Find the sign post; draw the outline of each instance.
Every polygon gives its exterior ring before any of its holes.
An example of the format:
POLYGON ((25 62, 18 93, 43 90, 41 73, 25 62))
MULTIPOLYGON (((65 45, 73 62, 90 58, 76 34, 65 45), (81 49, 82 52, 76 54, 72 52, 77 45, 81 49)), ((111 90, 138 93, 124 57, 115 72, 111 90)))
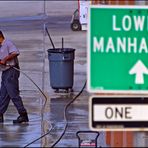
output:
POLYGON ((137 93, 138 92, 147 93, 148 91, 148 7, 134 6, 136 7, 126 6, 119 6, 121 7, 113 6, 91 6, 89 10, 89 15, 88 38, 88 90, 91 92, 132 92, 137 93))

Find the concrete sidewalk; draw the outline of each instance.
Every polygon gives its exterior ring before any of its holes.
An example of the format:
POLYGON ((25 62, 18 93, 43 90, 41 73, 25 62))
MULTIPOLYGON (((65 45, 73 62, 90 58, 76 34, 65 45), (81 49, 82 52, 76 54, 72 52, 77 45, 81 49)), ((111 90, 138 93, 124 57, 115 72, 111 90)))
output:
MULTIPOLYGON (((29 114, 30 122, 28 126, 13 125, 12 120, 16 118, 17 114, 16 110, 12 104, 10 104, 9 108, 5 115, 5 123, 0 125, 0 147, 23 147, 29 144, 28 147, 51 147, 58 139, 63 131, 66 124, 64 114, 64 110, 66 106, 79 92, 82 88, 86 80, 86 32, 75 32, 71 31, 70 26, 71 17, 72 13, 70 15, 69 12, 70 8, 63 13, 59 13, 63 11, 63 9, 56 5, 55 9, 53 7, 53 12, 46 16, 42 15, 31 16, 27 16, 28 18, 21 16, 14 16, 10 19, 7 17, 0 19, 1 24, 1 28, 6 36, 13 40, 16 45, 20 50, 21 53, 19 57, 21 70, 27 74, 44 92, 48 98, 46 105, 43 112, 42 112, 45 99, 38 90, 29 79, 28 79, 21 72, 20 81, 20 92, 24 102, 29 114), (74 70, 74 78, 73 93, 55 93, 53 89, 50 87, 49 70, 49 65, 48 58, 47 49, 52 48, 51 44, 47 35, 44 31, 44 27, 45 23, 52 37, 54 43, 56 47, 62 47, 62 36, 64 39, 64 47, 68 48, 72 48, 76 49, 75 53, 74 70), (30 143, 42 135, 48 133, 52 126, 53 128, 50 133, 39 140, 33 143, 30 143), (55 10, 59 10, 56 14, 55 15, 55 10)), ((61 147, 78 147, 78 139, 76 136, 76 132, 80 130, 89 130, 88 119, 88 105, 89 95, 85 89, 79 98, 69 107, 68 112, 68 126, 65 134, 61 140, 56 146, 61 147)), ((105 145, 105 141, 101 139, 102 143, 101 146, 105 145)), ((50 10, 52 8, 50 4, 50 10)), ((66 9, 68 5, 67 3, 66 9)), ((74 5, 72 8, 74 9, 74 5)))

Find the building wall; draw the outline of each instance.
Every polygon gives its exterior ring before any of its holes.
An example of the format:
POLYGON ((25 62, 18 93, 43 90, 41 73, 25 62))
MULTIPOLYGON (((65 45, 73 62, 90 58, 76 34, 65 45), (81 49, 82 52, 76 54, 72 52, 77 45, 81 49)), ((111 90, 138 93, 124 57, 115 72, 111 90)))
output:
POLYGON ((148 1, 146 0, 92 0, 92 4, 100 4, 98 3, 102 4, 106 4, 119 5, 148 5, 148 1))
POLYGON ((119 5, 134 5, 135 4, 135 0, 92 0, 92 4, 106 4, 119 5))

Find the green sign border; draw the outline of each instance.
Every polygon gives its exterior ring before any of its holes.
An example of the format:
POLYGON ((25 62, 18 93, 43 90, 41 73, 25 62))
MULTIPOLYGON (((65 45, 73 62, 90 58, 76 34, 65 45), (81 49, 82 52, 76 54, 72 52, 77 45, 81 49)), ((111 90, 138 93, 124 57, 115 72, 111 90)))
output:
POLYGON ((102 89, 104 90, 98 89, 100 88, 93 90, 95 89, 91 88, 90 81, 90 39, 91 41, 90 36, 90 29, 91 23, 90 25, 91 13, 91 9, 93 8, 106 9, 104 8, 109 9, 116 9, 114 8, 119 9, 147 9, 148 11, 148 6, 139 6, 133 5, 135 6, 123 5, 125 6, 118 5, 114 6, 116 5, 107 5, 109 6, 103 5, 91 5, 89 6, 88 17, 88 28, 87 32, 88 30, 87 37, 87 79, 88 81, 87 86, 87 90, 92 93, 116 93, 120 94, 122 93, 137 94, 148 94, 148 90, 106 90, 102 89))

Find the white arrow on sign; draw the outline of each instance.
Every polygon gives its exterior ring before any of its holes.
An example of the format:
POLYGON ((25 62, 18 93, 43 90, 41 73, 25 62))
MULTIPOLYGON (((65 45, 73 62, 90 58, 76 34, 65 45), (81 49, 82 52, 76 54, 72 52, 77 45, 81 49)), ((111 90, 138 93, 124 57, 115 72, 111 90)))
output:
POLYGON ((136 75, 135 82, 137 84, 144 84, 144 74, 148 74, 148 70, 146 66, 143 64, 141 60, 138 60, 136 64, 133 66, 129 72, 130 76, 131 75, 135 74, 136 75))

